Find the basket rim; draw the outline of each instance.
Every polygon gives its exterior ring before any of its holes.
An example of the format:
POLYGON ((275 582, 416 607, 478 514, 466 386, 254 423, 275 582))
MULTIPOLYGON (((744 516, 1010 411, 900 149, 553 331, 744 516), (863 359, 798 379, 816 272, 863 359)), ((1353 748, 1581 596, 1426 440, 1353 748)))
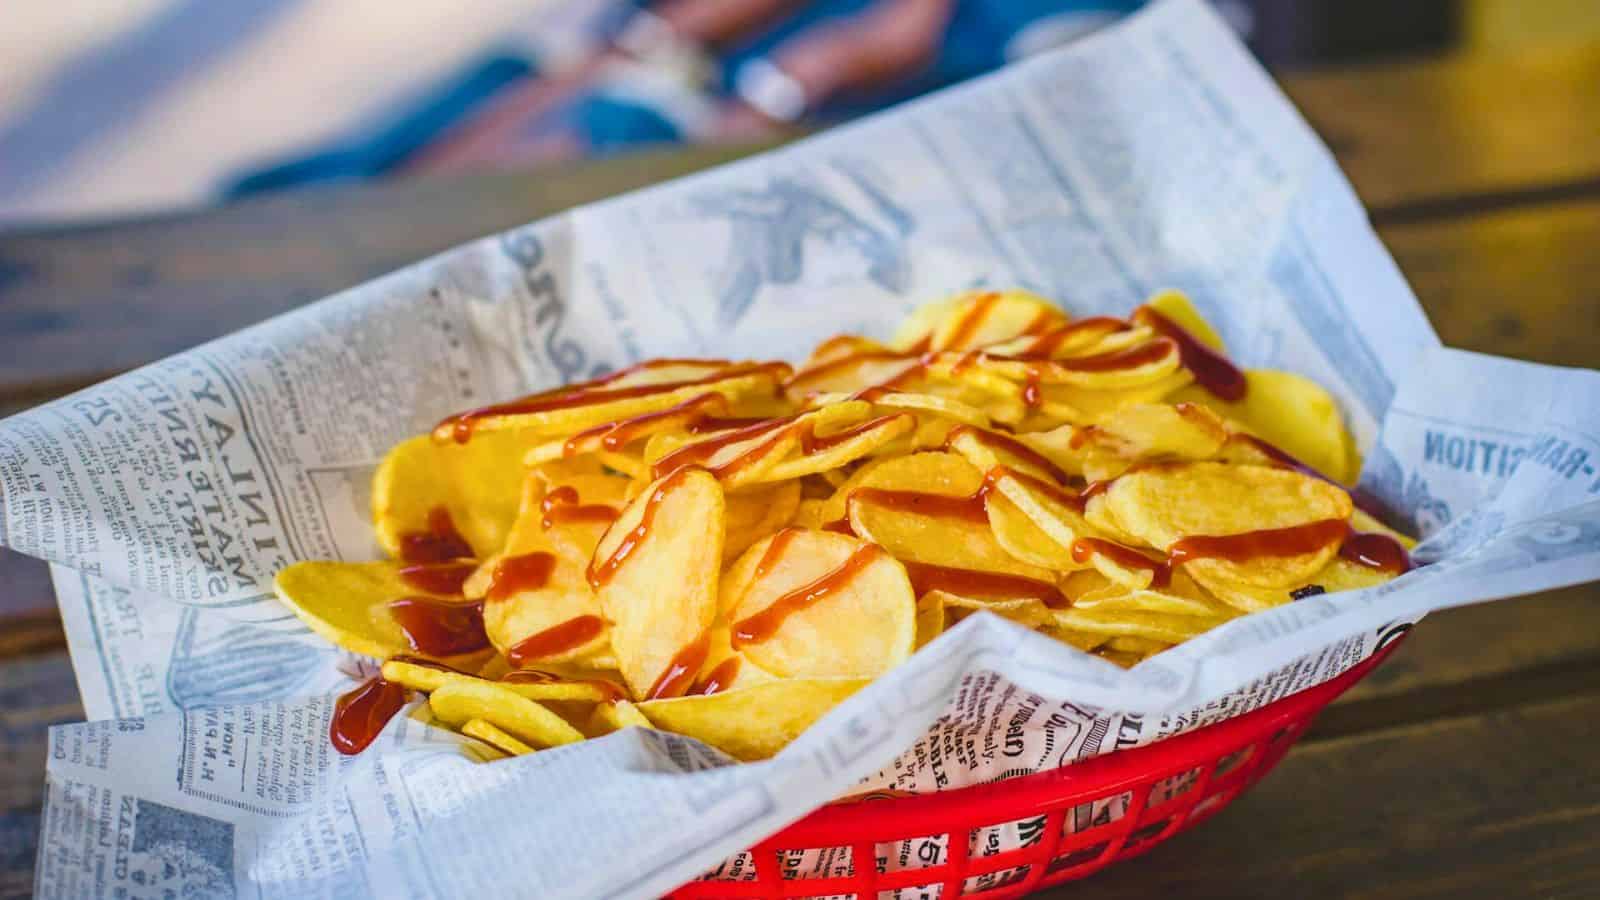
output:
POLYGON ((968 827, 995 823, 998 809, 1006 822, 1036 816, 1075 800, 1088 801, 1190 770, 1225 754, 1257 742, 1280 729, 1308 719, 1371 672, 1392 653, 1401 640, 1393 640, 1336 677, 1276 700, 1259 709, 1141 747, 1110 753, 1038 773, 934 793, 831 804, 819 808, 765 840, 758 846, 823 847, 886 839, 888 831, 913 835, 929 830, 932 822, 964 822, 968 827))

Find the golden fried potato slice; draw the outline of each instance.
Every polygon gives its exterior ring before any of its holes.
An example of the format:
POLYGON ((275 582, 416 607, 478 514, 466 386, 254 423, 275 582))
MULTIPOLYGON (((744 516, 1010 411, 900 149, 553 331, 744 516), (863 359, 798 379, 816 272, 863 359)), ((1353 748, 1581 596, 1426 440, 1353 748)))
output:
POLYGON ((1076 505, 1076 495, 1059 489, 1042 480, 1019 476, 1010 472, 1000 472, 993 479, 988 508, 990 524, 1000 545, 1019 558, 1037 565, 1064 572, 1084 568, 1084 563, 1074 560, 1071 549, 1077 538, 1099 534, 1089 524, 1076 505))
POLYGON ((874 677, 908 658, 916 643, 916 600, 903 566, 878 547, 842 534, 788 528, 752 546, 729 571, 722 601, 732 623, 732 645, 759 667, 779 677, 874 677))
POLYGON ((1117 611, 1149 612, 1191 616, 1231 616, 1234 610, 1202 589, 1187 573, 1180 570, 1171 574, 1169 583, 1160 587, 1130 587, 1126 584, 1106 578, 1098 572, 1104 580, 1104 586, 1072 593, 1074 607, 1080 609, 1094 609, 1109 613, 1117 611))
POLYGON ((944 603, 940 591, 931 591, 916 600, 916 635, 915 648, 919 649, 940 635, 945 630, 947 623, 944 603))
POLYGON ((1222 420, 1205 405, 1181 403, 1175 405, 1161 404, 1140 404, 1119 410, 1085 432, 1084 441, 1096 450, 1109 454, 1121 462, 1115 469, 1094 471, 1086 464, 1085 474, 1091 481, 1117 476, 1134 462, 1163 459, 1186 460, 1205 460, 1216 456, 1230 436, 1222 420))
POLYGON ((1330 561, 1343 539, 1343 524, 1353 509, 1349 494, 1336 486, 1292 470, 1207 462, 1180 464, 1162 464, 1131 472, 1117 479, 1102 496, 1108 508, 1122 527, 1148 545, 1172 551, 1179 539, 1195 536, 1211 537, 1298 528, 1303 540, 1285 542, 1281 537, 1247 548, 1248 552, 1224 554, 1189 554, 1184 564, 1202 585, 1208 577, 1269 587, 1287 587, 1299 584, 1330 561), (1332 527, 1314 528, 1315 523, 1334 523, 1332 527))
POLYGON ((1094 355, 1052 360, 1015 360, 986 355, 979 356, 972 368, 978 372, 990 373, 1014 382, 1036 382, 1041 390, 1059 385, 1104 391, 1142 388, 1161 381, 1179 370, 1181 362, 1176 344, 1157 337, 1145 343, 1094 355))
POLYGON ((772 757, 818 719, 869 682, 869 678, 800 678, 770 681, 720 693, 648 701, 637 704, 640 711, 659 729, 692 737, 746 762, 772 757))
POLYGON ((592 737, 611 733, 629 727, 655 728, 655 727, 636 705, 626 700, 619 700, 612 703, 603 703, 596 706, 591 715, 587 728, 592 737))
POLYGON ((890 442, 912 432, 918 424, 915 416, 903 412, 892 413, 812 437, 802 434, 799 455, 778 462, 760 475, 762 482, 790 480, 837 469, 882 448, 890 442))
MULTIPOLYGON (((1004 493, 995 489, 986 496, 986 509, 990 527, 998 544, 1018 560, 1038 567, 1060 571, 1068 571, 1082 567, 1072 557, 1070 541, 1064 545, 1035 523, 1034 519, 1004 493)), ((1067 514, 1076 516, 1075 512, 1067 509, 1067 514)), ((1042 500, 1040 504, 1049 504, 1049 500, 1042 500)))
POLYGON ((508 755, 513 756, 525 755, 535 752, 534 748, 489 722, 483 719, 468 719, 460 728, 462 734, 475 738, 508 755))
POLYGON ((313 631, 347 651, 380 659, 396 655, 414 655, 442 661, 461 667, 469 667, 487 655, 474 607, 459 598, 436 593, 407 578, 408 565, 387 561, 352 563, 329 561, 306 561, 292 564, 279 572, 274 581, 276 595, 313 631), (432 652, 439 647, 423 633, 408 634, 391 604, 401 600, 434 601, 448 612, 459 610, 463 616, 447 615, 444 624, 463 634, 444 643, 457 646, 476 645, 453 653, 432 652), (476 640, 465 639, 476 633, 476 640))
POLYGON ((505 686, 481 680, 462 680, 446 682, 429 695, 429 705, 437 719, 456 728, 473 719, 482 719, 534 747, 554 747, 583 740, 583 735, 558 715, 537 702, 523 697, 505 686))
POLYGON ((1068 471, 1055 464, 1051 459, 1025 441, 1022 436, 1013 436, 962 425, 950 431, 945 446, 961 455, 981 471, 988 472, 999 465, 1059 486, 1067 483, 1071 476, 1068 471))
POLYGON ((619 668, 634 697, 651 697, 663 691, 687 689, 669 678, 676 657, 703 640, 716 612, 726 521, 726 505, 722 487, 712 475, 699 468, 682 468, 657 480, 629 504, 600 541, 588 572, 606 618, 612 622, 611 641, 619 668))
POLYGON ((936 351, 947 350, 967 350, 1012 339, 1025 334, 1039 334, 1066 323, 1067 317, 1049 300, 1026 291, 1018 290, 991 291, 975 290, 958 296, 952 306, 938 317, 937 324, 931 331, 928 349, 936 351))
MULTIPOLYGON (((873 486, 852 488, 846 504, 852 532, 885 548, 898 559, 944 567, 1014 575, 1050 583, 1054 578, 1050 570, 1019 560, 1001 546, 991 528, 984 498, 977 493, 977 484, 970 495, 953 495, 938 492, 943 486, 932 477, 912 490, 881 488, 873 486)), ((934 454, 918 454, 934 458, 929 468, 936 474, 946 475, 951 467, 934 454)))
POLYGON ((815 513, 822 525, 844 521, 847 515, 846 504, 851 493, 858 488, 877 488, 891 490, 920 490, 949 495, 965 495, 977 491, 982 483, 982 472, 956 454, 943 452, 920 452, 903 456, 869 461, 856 470, 815 513))
POLYGON ((1099 609, 1068 608, 1051 610, 1055 627, 1072 631, 1104 635, 1108 638, 1115 636, 1136 636, 1173 644, 1180 643, 1221 624, 1229 618, 1225 616, 1190 616, 1122 610, 1106 611, 1099 609))
POLYGON ((777 531, 794 517, 800 505, 801 487, 799 480, 788 480, 726 495, 726 533, 723 550, 724 563, 733 560, 755 542, 777 531))
POLYGON ((794 402, 808 401, 816 406, 816 396, 822 394, 847 396, 874 387, 890 384, 909 386, 921 383, 926 379, 918 356, 878 349, 863 351, 804 368, 793 376, 785 385, 785 396, 794 402))
POLYGON ((575 386, 455 415, 441 422, 432 432, 435 442, 471 443, 496 430, 518 430, 528 437, 576 433, 602 424, 670 408, 705 393, 718 393, 732 399, 764 391, 772 391, 791 374, 788 366, 780 363, 753 363, 735 364, 719 361, 667 360, 632 369, 608 381, 575 386))
MULTIPOLYGON (((652 461, 656 472, 663 474, 681 466, 697 466, 715 475, 724 488, 729 491, 795 476, 791 475, 769 476, 769 472, 793 453, 811 433, 831 433, 859 423, 871 416, 871 405, 863 401, 848 401, 744 427, 733 431, 716 433, 681 445, 652 461)), ((647 460, 659 441, 652 439, 646 450, 647 460)))
POLYGON ((1052 624, 1041 625, 1037 630, 1063 643, 1085 652, 1093 652, 1104 645, 1109 639, 1106 634, 1094 633, 1059 627, 1052 624))
POLYGON ((953 614, 959 616, 979 610, 990 612, 1030 628, 1054 622, 1051 609, 1041 601, 1029 598, 993 598, 971 597, 940 590, 934 590, 925 595, 924 600, 932 598, 946 609, 947 615, 952 610, 960 611, 953 614))
MULTIPOLYGON (((1353 439, 1346 428, 1336 400, 1321 386, 1298 374, 1273 370, 1255 369, 1245 371, 1247 388, 1244 398, 1236 403, 1226 403, 1194 385, 1174 394, 1173 401, 1207 405, 1244 431, 1257 436, 1300 462, 1341 483, 1352 484, 1359 473, 1359 461, 1353 439)), ((1243 459, 1261 459, 1264 454, 1244 441, 1230 442, 1229 451, 1242 454, 1243 459)))
POLYGON ((1250 612, 1273 607, 1304 597, 1375 586, 1393 578, 1394 574, 1360 565, 1336 556, 1328 565, 1308 578, 1305 584, 1289 588, 1270 588, 1200 575, 1197 580, 1221 601, 1241 611, 1250 612))
POLYGON ((1041 384, 1038 390, 1039 399, 1035 410, 1052 424, 1064 421, 1079 425, 1088 425, 1103 421, 1118 410, 1135 405, 1161 402, 1185 386, 1193 383, 1193 376, 1185 369, 1181 368, 1165 376, 1139 386, 1116 390, 1065 384, 1041 384))
POLYGON ((398 443, 385 457, 374 474, 371 500, 376 541, 393 558, 425 562, 463 556, 483 558, 499 551, 514 520, 523 473, 520 458, 525 447, 524 437, 507 431, 462 445, 436 443, 424 435, 398 443))

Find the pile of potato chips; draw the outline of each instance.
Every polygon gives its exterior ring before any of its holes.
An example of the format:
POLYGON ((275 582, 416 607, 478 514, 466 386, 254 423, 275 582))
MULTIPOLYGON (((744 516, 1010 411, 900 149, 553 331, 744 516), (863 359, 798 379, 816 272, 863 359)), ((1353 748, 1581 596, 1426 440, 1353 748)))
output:
POLYGON ((373 484, 374 528, 391 561, 296 563, 277 577, 278 595, 314 629, 347 650, 385 660, 381 677, 341 699, 332 728, 340 749, 357 752, 412 690, 427 693, 433 718, 509 755, 576 741, 637 723, 691 735, 744 760, 770 756, 831 707, 967 615, 984 609, 1126 667, 1239 615, 1306 596, 1381 583, 1407 568, 1406 540, 1356 507, 1347 488, 1359 461, 1331 396, 1289 372, 1237 370, 1221 353, 1220 340, 1180 294, 1162 293, 1124 319, 1070 319, 1042 297, 1015 292, 973 292, 918 310, 890 345, 847 335, 824 342, 798 370, 784 363, 659 359, 592 381, 457 415, 390 451, 373 484))

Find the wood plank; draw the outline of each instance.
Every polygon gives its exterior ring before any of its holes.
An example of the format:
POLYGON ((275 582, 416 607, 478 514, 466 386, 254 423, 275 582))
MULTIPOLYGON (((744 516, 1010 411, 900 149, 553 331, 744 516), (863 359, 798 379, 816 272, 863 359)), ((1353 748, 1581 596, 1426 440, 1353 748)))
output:
POLYGON ((1558 365, 1593 367, 1600 364, 1600 253, 1600 199, 1509 210, 1470 217, 1381 227, 1380 234, 1414 288, 1440 337, 1450 346, 1558 365))
POLYGON ((1458 56, 1425 63, 1410 62, 1333 70, 1310 70, 1282 79, 1283 87, 1335 153, 1364 200, 1375 212, 1463 195, 1506 193, 1566 183, 1579 183, 1592 194, 1600 187, 1600 43, 1558 49, 1542 48, 1504 54, 1458 56))
POLYGON ((83 714, 66 654, 56 653, 47 656, 0 662, 0 897, 25 897, 30 896, 44 787, 43 776, 47 746, 47 729, 50 725, 82 720, 83 714))
POLYGON ((1175 838, 1142 857, 1080 883, 1048 890, 1038 897, 1108 900, 1159 897, 1208 898, 1441 898, 1592 897, 1600 876, 1600 753, 1600 684, 1591 683, 1586 693, 1550 703, 1298 745, 1272 775, 1209 822, 1175 838))

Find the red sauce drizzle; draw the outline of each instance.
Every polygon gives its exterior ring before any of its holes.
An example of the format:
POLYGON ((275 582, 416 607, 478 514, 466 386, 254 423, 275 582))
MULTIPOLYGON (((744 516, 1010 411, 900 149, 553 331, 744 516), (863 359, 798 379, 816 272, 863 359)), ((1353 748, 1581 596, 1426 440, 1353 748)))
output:
POLYGON ((836 520, 824 523, 820 526, 820 530, 852 536, 856 536, 848 516, 847 515, 836 520))
POLYGON ((542 527, 547 530, 559 522, 586 522, 607 524, 613 521, 619 514, 620 510, 602 504, 578 505, 579 495, 574 486, 564 485, 552 491, 541 501, 542 527))
POLYGON ((785 593, 759 612, 733 624, 732 643, 735 648, 748 644, 762 642, 772 637, 788 617, 817 603, 844 587, 861 571, 886 552, 876 544, 867 544, 855 550, 839 566, 810 582, 785 593))
POLYGON ((952 331, 950 338, 944 346, 948 349, 958 350, 964 349, 969 341, 976 335, 984 321, 1001 296, 998 292, 986 292, 973 300, 969 309, 952 331))
POLYGON ((1356 506, 1381 521, 1387 519, 1387 512, 1377 500, 1364 492, 1350 489, 1268 441, 1252 435, 1237 433, 1230 436, 1230 440, 1237 440, 1248 443, 1279 466, 1290 469, 1320 480, 1347 492, 1356 506))
POLYGON ((374 676, 340 697, 336 703, 329 729, 329 737, 336 750, 343 755, 355 755, 368 747, 386 725, 405 706, 408 691, 401 685, 386 681, 379 676, 374 676))
POLYGON ((1179 325, 1149 306, 1142 306, 1133 313, 1134 320, 1157 331, 1177 344, 1183 366, 1191 372, 1200 386, 1217 397, 1228 402, 1237 402, 1244 399, 1248 386, 1244 373, 1224 356, 1203 343, 1179 325))
POLYGON ((1053 330, 1052 326, 1063 322, 1064 316, 1057 311, 1046 309, 1041 309, 1024 329, 1020 336, 1032 336, 1041 335, 1053 330))
POLYGON ((1169 586, 1172 573, 1172 565, 1168 562, 1150 558, 1138 550, 1110 541, 1094 538, 1079 538, 1074 540, 1071 549, 1073 560, 1081 564, 1087 563, 1092 556, 1100 555, 1125 568, 1142 568, 1152 572, 1151 588, 1159 589, 1169 586))
POLYGON ((518 669, 507 673, 500 678, 501 683, 522 684, 555 684, 559 683, 585 685, 595 688, 604 694, 607 702, 612 702, 625 698, 626 694, 621 686, 612 681, 604 679, 567 679, 550 672, 534 669, 518 669))
POLYGON ((1157 362, 1167 357, 1178 344, 1164 337, 1134 346, 1092 355, 1054 360, 1050 364, 1066 370, 1077 372, 1096 372, 1115 371, 1135 368, 1157 362))
POLYGON ((1054 584, 1018 575, 947 567, 911 561, 902 561, 909 577, 915 594, 920 597, 936 589, 958 595, 975 598, 1004 599, 1036 599, 1053 608, 1065 607, 1070 603, 1054 584))
POLYGON ((386 662, 390 661, 444 672, 471 676, 473 673, 436 661, 408 655, 394 655, 387 658, 386 662))
POLYGON ((648 434, 676 426, 686 426, 692 429, 712 411, 723 412, 727 411, 728 401, 724 395, 713 392, 699 395, 667 409, 643 414, 634 417, 600 425, 580 432, 567 440, 563 446, 563 455, 569 457, 585 451, 597 441, 604 450, 617 450, 648 434))
POLYGON ((906 353, 884 350, 866 350, 845 356, 804 369, 794 375, 785 383, 784 387, 791 390, 814 382, 842 371, 848 370, 868 362, 883 362, 904 361, 914 364, 925 349, 906 353))
POLYGON ((687 429, 690 433, 699 434, 745 428, 768 421, 767 417, 713 417, 707 416, 690 425, 687 429))
POLYGON ((433 656, 451 656, 480 650, 490 645, 483 623, 483 604, 479 602, 448 601, 429 597, 404 597, 388 602, 387 608, 403 632, 412 650, 433 656))
POLYGON ((951 367, 950 372, 953 376, 959 374, 974 366, 984 355, 981 350, 975 349, 966 352, 960 355, 951 367))
POLYGON ((1069 322, 1059 327, 1039 334, 1037 338, 1019 354, 1019 358, 1030 359, 1048 359, 1070 338, 1084 331, 1093 330, 1104 330, 1107 334, 1129 330, 1132 326, 1123 320, 1107 316, 1095 316, 1069 322))
POLYGON ((1043 455, 1018 439, 962 424, 951 430, 947 436, 941 449, 950 450, 954 441, 958 435, 966 434, 991 448, 1015 457, 1025 462, 1030 466, 1043 472, 1050 478, 1063 485, 1069 481, 1070 477, 1066 472, 1043 455))
POLYGON ((999 479, 1005 477, 1013 478, 1051 499, 1081 513, 1085 504, 1080 495, 1068 492, 1056 485, 1024 472, 1017 471, 1005 466, 997 466, 986 473, 984 488, 980 489, 980 495, 992 490, 999 479))
POLYGON ((409 563, 440 563, 460 558, 470 558, 474 555, 471 547, 456 529, 448 509, 442 506, 434 506, 427 515, 427 531, 405 533, 400 536, 400 555, 402 560, 409 563))
POLYGON ((1198 559, 1213 558, 1236 562, 1263 557, 1281 557, 1312 553, 1343 540, 1350 530, 1344 520, 1330 519, 1283 528, 1258 530, 1226 535, 1198 535, 1181 538, 1168 548, 1168 563, 1175 566, 1198 559))
POLYGON ((487 602, 500 602, 522 592, 539 590, 547 584, 557 564, 557 558, 549 552, 534 552, 504 557, 497 561, 491 571, 490 581, 485 596, 487 602))
POLYGON ((477 421, 484 418, 537 413, 657 395, 692 387, 710 384, 732 378, 767 372, 773 373, 780 382, 790 374, 790 366, 780 362, 728 365, 721 361, 677 360, 668 359, 650 361, 612 375, 605 379, 574 387, 558 393, 540 393, 505 403, 469 410, 444 419, 435 429, 447 429, 456 443, 465 443, 470 439, 477 421), (627 374, 647 368, 656 368, 693 363, 703 363, 726 366, 701 378, 609 389, 604 386, 627 374))
POLYGON ((1342 558, 1357 565, 1397 575, 1409 571, 1413 566, 1405 546, 1389 535, 1380 533, 1351 531, 1341 546, 1339 553, 1342 558))
POLYGON ((402 567, 397 573, 406 584, 431 594, 457 595, 462 592, 463 584, 477 567, 476 562, 448 562, 419 564, 402 567))
POLYGON ((801 531, 796 528, 785 528, 774 535, 758 562, 752 580, 756 581, 767 576, 782 557, 790 544, 801 531))
POLYGON ((958 496, 867 487, 853 490, 848 498, 850 503, 860 502, 913 514, 949 518, 956 518, 987 525, 986 492, 983 488, 971 496, 958 496))
POLYGON ((711 671, 694 689, 694 693, 702 695, 712 695, 726 689, 737 676, 740 666, 740 656, 731 656, 716 666, 711 671))
POLYGON ((601 634, 605 626, 604 620, 594 615, 578 616, 536 633, 512 646, 507 654, 507 660, 513 668, 522 668, 524 663, 578 649, 593 640, 601 634))
POLYGON ((831 448, 900 418, 909 417, 909 414, 891 414, 869 420, 827 436, 816 438, 810 428, 803 429, 801 436, 801 455, 811 455, 831 448))
POLYGON ((656 514, 668 493, 681 482, 688 469, 680 468, 658 485, 647 500, 639 523, 627 533, 612 554, 604 560, 592 559, 586 573, 587 580, 594 589, 598 590, 613 579, 616 573, 629 558, 638 545, 647 535, 654 522, 656 514))
POLYGON ((732 459, 709 469, 714 475, 721 477, 749 464, 784 436, 784 431, 798 419, 797 415, 761 420, 755 424, 682 447, 666 455, 655 464, 653 472, 657 477, 692 466, 706 467, 710 460, 722 449, 746 441, 753 441, 770 434, 770 438, 739 454, 732 459))
POLYGON ((689 690, 709 651, 709 635, 703 635, 678 651, 650 689, 645 699, 652 700, 681 696, 689 690))

